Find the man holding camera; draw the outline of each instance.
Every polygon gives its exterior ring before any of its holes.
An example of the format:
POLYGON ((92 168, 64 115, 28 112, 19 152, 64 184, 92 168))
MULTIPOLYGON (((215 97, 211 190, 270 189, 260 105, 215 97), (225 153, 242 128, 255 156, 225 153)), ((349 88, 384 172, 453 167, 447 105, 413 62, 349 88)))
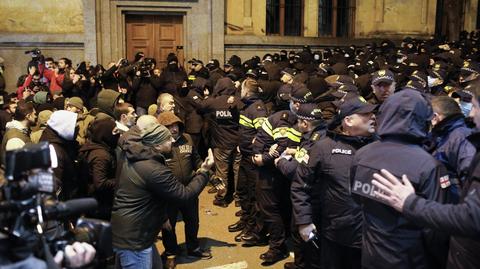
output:
POLYGON ((167 165, 165 155, 171 152, 174 140, 169 130, 158 123, 156 117, 145 115, 139 118, 136 125, 123 135, 119 142, 120 148, 124 151, 125 157, 118 165, 122 165, 122 172, 119 178, 118 188, 115 194, 112 216, 113 247, 115 248, 119 262, 124 269, 152 269, 154 257, 158 257, 154 244, 156 238, 167 218, 167 202, 184 202, 197 196, 205 186, 208 181, 208 172, 213 165, 213 154, 209 151, 209 156, 201 165, 196 174, 188 184, 184 185, 175 178, 171 170, 167 165))

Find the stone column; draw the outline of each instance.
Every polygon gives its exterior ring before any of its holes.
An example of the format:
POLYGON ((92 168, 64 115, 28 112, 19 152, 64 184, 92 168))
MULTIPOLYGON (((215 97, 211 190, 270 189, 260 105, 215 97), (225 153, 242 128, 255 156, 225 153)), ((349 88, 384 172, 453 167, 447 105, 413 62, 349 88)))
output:
POLYGON ((97 46, 96 29, 96 25, 95 0, 82 0, 83 7, 84 31, 84 48, 85 60, 91 62, 91 64, 97 64, 97 46))
POLYGON ((244 13, 243 26, 244 30, 243 33, 246 34, 253 34, 252 15, 252 0, 244 0, 244 13))
POLYGON ((225 53, 224 47, 225 29, 224 23, 225 21, 225 0, 211 0, 211 9, 212 15, 211 19, 212 29, 212 48, 211 50, 212 54, 212 58, 218 59, 220 63, 224 63, 225 53))

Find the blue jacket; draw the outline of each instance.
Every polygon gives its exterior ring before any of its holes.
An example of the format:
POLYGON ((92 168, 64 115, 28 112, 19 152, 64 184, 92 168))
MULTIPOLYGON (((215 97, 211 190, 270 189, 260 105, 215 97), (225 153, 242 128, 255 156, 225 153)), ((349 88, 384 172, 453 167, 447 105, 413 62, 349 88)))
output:
MULTIPOLYGON (((440 232, 451 235, 450 242, 450 252, 448 256, 448 263, 447 268, 480 268, 480 257, 477 252, 480 248, 480 153, 477 153, 472 162, 468 172, 461 198, 460 203, 456 205, 444 205, 424 199, 416 195, 409 196, 406 200, 403 209, 403 214, 411 221, 423 226, 430 227, 440 232)), ((480 133, 475 133, 468 137, 469 141, 478 149, 480 149, 480 133)))
POLYGON ((427 231, 417 224, 408 220, 400 213, 380 202, 372 193, 375 189, 371 183, 374 173, 378 173, 380 169, 386 169, 399 178, 404 174, 408 176, 416 190, 416 194, 427 199, 438 201, 443 201, 445 193, 441 186, 447 188, 450 184, 447 172, 443 165, 437 161, 421 147, 421 142, 426 138, 428 125, 433 112, 429 103, 420 92, 406 89, 396 93, 388 98, 380 108, 378 115, 378 133, 381 140, 370 144, 358 150, 354 159, 351 174, 351 190, 362 204, 363 220, 362 268, 394 268, 398 269, 428 268, 428 252, 436 242, 426 242, 427 231))
POLYGON ((459 114, 460 115, 453 115, 445 119, 432 129, 431 136, 434 147, 432 154, 434 158, 443 163, 447 169, 451 178, 455 178, 462 181, 466 175, 469 167, 476 151, 475 147, 466 138, 472 133, 472 130, 466 126, 463 115, 459 114))

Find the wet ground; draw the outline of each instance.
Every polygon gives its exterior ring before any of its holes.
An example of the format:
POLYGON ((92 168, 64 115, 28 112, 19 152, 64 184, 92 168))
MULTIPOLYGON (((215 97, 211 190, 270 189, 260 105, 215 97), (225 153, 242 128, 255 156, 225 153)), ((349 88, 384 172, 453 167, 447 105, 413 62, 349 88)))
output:
MULTIPOLYGON (((239 218, 235 216, 235 212, 240 209, 233 204, 232 202, 228 208, 217 207, 212 204, 214 198, 214 194, 208 194, 206 188, 200 196, 200 227, 199 236, 202 248, 210 248, 213 258, 209 260, 198 260, 183 256, 177 257, 177 269, 184 269, 192 268, 227 269, 260 268, 282 269, 283 263, 294 260, 290 257, 273 265, 265 267, 261 266, 260 254, 266 252, 269 247, 242 247, 240 243, 234 241, 235 233, 228 232, 228 225, 235 223, 239 218)), ((178 222, 176 227, 179 245, 185 250, 185 245, 184 226, 183 222, 178 222)), ((161 242, 156 244, 159 252, 163 252, 163 246, 161 242)))

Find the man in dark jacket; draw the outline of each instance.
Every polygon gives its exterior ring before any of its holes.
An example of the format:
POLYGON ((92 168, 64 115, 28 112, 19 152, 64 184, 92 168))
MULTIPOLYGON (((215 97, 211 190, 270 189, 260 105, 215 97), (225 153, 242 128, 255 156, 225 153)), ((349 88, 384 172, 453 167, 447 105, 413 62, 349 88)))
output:
POLYGON ((144 74, 139 71, 138 70, 136 76, 133 80, 132 85, 132 90, 134 94, 134 98, 136 106, 136 111, 138 115, 145 115, 150 105, 155 104, 161 87, 161 82, 159 77, 153 75, 148 74, 144 74))
POLYGON ((258 176, 258 172, 256 167, 252 161, 253 152, 252 147, 252 143, 258 130, 261 126, 268 115, 265 105, 259 97, 260 93, 258 82, 252 78, 248 78, 242 82, 241 89, 241 99, 245 103, 245 107, 240 111, 239 142, 239 146, 241 157, 238 179, 236 190, 239 199, 241 210, 240 220, 233 225, 228 226, 230 232, 243 231, 234 238, 237 242, 241 241, 241 236, 246 233, 251 232, 255 223, 255 184, 258 176))
POLYGON ((78 157, 80 174, 79 180, 84 181, 79 183, 87 186, 87 189, 85 190, 87 195, 95 198, 99 205, 92 217, 102 219, 108 221, 110 220, 113 201, 114 191, 117 181, 115 177, 116 166, 115 153, 114 151, 119 137, 118 133, 114 134, 113 132, 116 125, 114 120, 107 119, 99 120, 92 123, 91 130, 92 130, 90 140, 80 148, 78 157))
POLYGON ((453 193, 455 201, 458 201, 459 193, 469 167, 476 151, 475 147, 466 139, 473 131, 466 126, 465 120, 461 110, 457 102, 452 98, 445 96, 439 96, 432 99, 433 117, 431 121, 433 127, 431 133, 431 146, 430 150, 435 159, 443 163, 448 170, 454 193, 453 193))
POLYGON ((162 72, 160 76, 161 88, 162 92, 170 93, 175 96, 178 94, 178 89, 180 89, 184 82, 188 81, 187 74, 181 67, 180 69, 177 56, 171 53, 167 58, 167 65, 162 72))
POLYGON ((338 117, 333 123, 337 122, 340 124, 330 124, 325 139, 319 139, 319 135, 310 137, 310 142, 301 148, 296 155, 300 161, 292 183, 291 192, 293 210, 295 224, 302 239, 307 242, 311 239, 311 233, 321 234, 321 243, 316 241, 317 247, 312 244, 308 244, 305 249, 307 260, 303 268, 354 268, 360 265, 362 237, 362 218, 360 206, 352 199, 349 184, 351 164, 356 151, 373 140, 374 126, 375 122, 373 112, 377 106, 369 104, 361 97, 355 97, 347 100, 340 105, 338 117))
POLYGON ((211 153, 189 184, 185 186, 175 178, 172 172, 168 167, 164 155, 171 152, 173 140, 171 134, 166 127, 160 125, 155 117, 146 115, 139 118, 136 126, 124 133, 119 142, 120 148, 124 151, 125 157, 119 164, 123 165, 122 172, 115 195, 111 221, 112 225, 113 245, 119 258, 122 268, 126 269, 135 268, 152 269, 152 258, 156 251, 154 243, 163 223, 167 220, 166 213, 168 202, 185 202, 199 194, 206 184, 208 180, 207 172, 213 164, 213 157, 211 153))
POLYGON ((57 167, 53 169, 54 175, 60 188, 59 200, 67 200, 77 196, 79 185, 76 176, 75 162, 78 150, 78 144, 75 139, 76 135, 76 124, 77 114, 69 111, 59 110, 60 111, 55 111, 47 122, 47 127, 43 132, 40 141, 47 141, 54 147, 57 157, 58 163, 57 167))
POLYGON ((221 69, 220 70, 220 65, 218 60, 217 59, 213 59, 209 61, 206 66, 209 70, 209 78, 208 80, 209 84, 213 86, 216 85, 217 81, 221 78, 225 76, 225 72, 221 69))
POLYGON ((420 147, 427 134, 428 122, 433 114, 430 104, 420 92, 407 89, 394 94, 387 99, 380 108, 378 120, 378 134, 382 140, 370 144, 357 151, 353 164, 351 178, 351 187, 352 193, 361 197, 361 201, 364 220, 363 226, 362 267, 367 268, 424 268, 428 266, 427 262, 430 252, 436 252, 436 242, 426 240, 426 230, 407 220, 400 214, 383 205, 373 193, 371 182, 372 175, 383 168, 389 169, 396 175, 406 174, 411 178, 416 178, 414 184, 419 195, 437 201, 443 201, 446 190, 450 185, 448 174, 443 166, 424 150, 420 147))
MULTIPOLYGON (((286 110, 290 97, 290 92, 283 92, 283 90, 277 94, 278 103, 278 107, 283 109, 273 114, 266 119, 258 131, 253 144, 253 161, 259 168, 259 176, 256 185, 256 197, 260 211, 264 219, 265 227, 270 234, 268 251, 260 255, 260 257, 265 265, 271 265, 287 257, 288 253, 286 244, 287 232, 286 228, 290 226, 290 204, 289 194, 291 181, 283 176, 280 172, 274 165, 274 159, 282 153, 289 147, 297 147, 301 139, 301 133, 295 127, 297 118, 294 112, 290 110, 286 110)), ((247 241, 255 241, 254 236, 248 237, 242 235, 242 240, 247 241)))
POLYGON ((237 91, 231 79, 227 77, 219 80, 216 86, 217 97, 209 98, 203 101, 197 98, 200 113, 210 115, 212 120, 210 121, 211 135, 211 146, 213 149, 215 158, 215 185, 218 191, 213 204, 222 207, 227 207, 232 200, 235 183, 238 176, 238 172, 240 160, 240 154, 237 149, 239 141, 239 115, 243 105, 239 97, 235 97, 237 91), (234 179, 230 181, 228 176, 230 167, 232 169, 234 179))
MULTIPOLYGON (((479 238, 480 230, 480 139, 480 133, 476 132, 468 137, 469 141, 476 147, 477 153, 471 163, 462 193, 460 203, 455 205, 444 205, 424 198, 416 193, 416 188, 410 182, 413 178, 403 175, 401 180, 399 180, 399 175, 394 176, 386 170, 382 169, 381 174, 374 174, 375 179, 371 182, 381 191, 376 191, 374 194, 387 204, 393 207, 411 222, 434 229, 446 234, 450 234, 450 248, 448 257, 447 268, 452 269, 475 268, 480 268, 480 258, 478 254, 478 249, 480 249, 480 242, 479 238)), ((474 120, 476 126, 480 126, 480 88, 476 88, 475 96, 477 97, 472 100, 473 108, 470 115, 474 120)))
MULTIPOLYGON (((172 150, 170 154, 165 154, 167 165, 171 170, 176 179, 185 185, 189 184, 195 175, 196 170, 200 168, 202 161, 190 136, 184 132, 184 126, 182 121, 172 112, 161 112, 157 118, 159 123, 167 127, 171 133, 175 141, 172 145, 172 150)), ((200 249, 198 237, 199 223, 199 202, 198 197, 195 197, 179 205, 172 204, 167 207, 167 212, 171 227, 171 230, 167 229, 162 229, 162 233, 166 256, 178 255, 180 251, 177 242, 177 238, 175 232, 175 228, 178 213, 181 212, 185 226, 185 235, 188 255, 205 259, 209 259, 212 257, 210 253, 200 249)))
POLYGON ((200 76, 194 80, 186 97, 183 98, 185 105, 185 110, 186 115, 185 126, 186 127, 185 132, 189 134, 194 141, 194 145, 198 148, 201 141, 202 135, 202 129, 204 125, 204 120, 202 116, 197 111, 197 100, 204 100, 207 95, 205 91, 208 91, 207 85, 208 81, 200 76))
MULTIPOLYGON (((322 117, 322 112, 318 105, 313 103, 308 103, 304 104, 301 104, 296 112, 298 118, 297 122, 298 128, 302 133, 302 141, 297 149, 289 149, 281 156, 274 161, 278 169, 288 178, 293 178, 300 162, 304 162, 309 158, 307 153, 309 149, 325 135, 326 127, 325 123, 322 117)), ((298 228, 293 217, 292 222, 292 233, 294 257, 295 257, 294 262, 288 262, 283 266, 288 269, 295 268, 305 268, 307 255, 306 249, 306 245, 301 238, 298 232, 298 228)))

